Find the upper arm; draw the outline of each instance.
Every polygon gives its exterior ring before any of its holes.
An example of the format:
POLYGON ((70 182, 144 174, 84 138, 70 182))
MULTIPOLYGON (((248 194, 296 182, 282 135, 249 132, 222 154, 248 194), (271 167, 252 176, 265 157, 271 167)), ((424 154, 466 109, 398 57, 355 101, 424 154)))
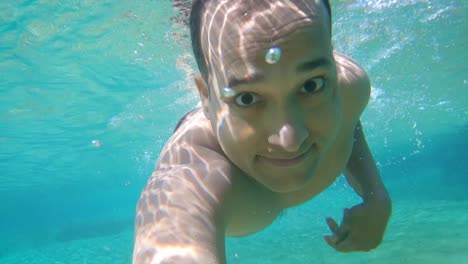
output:
POLYGON ((371 154, 368 148, 360 120, 361 115, 367 105, 370 97, 371 89, 370 81, 365 71, 354 61, 350 58, 340 53, 335 53, 335 57, 340 84, 343 92, 343 108, 346 122, 345 127, 349 129, 350 135, 353 139, 353 146, 344 174, 348 182, 359 195, 363 196, 363 189, 361 185, 362 181, 360 175, 372 171, 373 175, 376 173, 374 169, 375 165, 371 154))
POLYGON ((224 226, 221 211, 225 189, 229 184, 224 170, 211 167, 209 172, 204 163, 199 166, 182 166, 165 171, 156 171, 151 178, 142 193, 138 204, 135 231, 135 242, 133 263, 163 263, 165 259, 169 264, 178 261, 184 261, 183 263, 225 263, 224 242, 224 226))

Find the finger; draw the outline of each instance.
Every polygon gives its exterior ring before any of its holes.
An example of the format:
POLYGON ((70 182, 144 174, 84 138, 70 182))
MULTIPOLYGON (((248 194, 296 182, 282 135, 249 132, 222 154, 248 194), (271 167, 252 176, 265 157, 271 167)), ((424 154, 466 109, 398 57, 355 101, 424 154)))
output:
POLYGON ((350 213, 350 209, 348 208, 344 208, 343 210, 344 216, 346 216, 350 213))
POLYGON ((325 241, 332 247, 336 249, 336 246, 337 236, 324 236, 325 241))
POLYGON ((336 246, 335 244, 335 249, 341 252, 347 252, 356 251, 356 247, 353 242, 351 238, 348 235, 347 238, 341 241, 337 242, 336 246))
POLYGON ((340 234, 338 236, 338 240, 337 238, 336 244, 338 245, 344 242, 349 241, 349 237, 350 231, 348 231, 340 230, 340 234))
POLYGON ((351 230, 351 224, 349 219, 343 219, 343 220, 340 227, 339 232, 340 235, 342 236, 347 233, 351 230))
POLYGON ((345 208, 343 213, 343 217, 340 229, 341 230, 346 232, 350 230, 351 226, 350 209, 346 208, 345 208))
POLYGON ((342 223, 341 227, 331 218, 327 218, 327 223, 330 229, 333 233, 335 235, 334 238, 334 243, 337 243, 344 240, 347 236, 350 230, 350 226, 348 225, 343 226, 343 224, 342 223))
POLYGON ((330 229, 334 234, 338 234, 339 230, 340 232, 340 228, 339 226, 333 218, 329 217, 327 218, 326 219, 327 225, 328 225, 330 229))

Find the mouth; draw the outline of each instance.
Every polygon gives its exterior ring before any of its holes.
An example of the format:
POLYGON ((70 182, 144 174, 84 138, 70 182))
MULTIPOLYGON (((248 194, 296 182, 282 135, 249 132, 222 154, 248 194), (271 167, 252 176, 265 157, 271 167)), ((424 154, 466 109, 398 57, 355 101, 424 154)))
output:
POLYGON ((301 162, 305 160, 308 155, 313 147, 314 146, 311 146, 305 151, 299 154, 294 155, 290 157, 272 157, 264 156, 260 155, 258 156, 259 160, 266 162, 278 167, 293 167, 298 165, 302 163, 301 162))

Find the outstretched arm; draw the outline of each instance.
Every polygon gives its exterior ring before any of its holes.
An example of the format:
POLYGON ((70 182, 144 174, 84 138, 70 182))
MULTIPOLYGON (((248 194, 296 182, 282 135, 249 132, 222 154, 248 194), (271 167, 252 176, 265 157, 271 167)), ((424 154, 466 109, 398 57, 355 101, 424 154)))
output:
POLYGON ((214 175, 223 171, 212 169, 209 173, 203 164, 198 167, 183 167, 162 172, 155 172, 142 193, 138 205, 135 230, 135 240, 133 260, 133 264, 166 263, 215 264, 221 264, 226 263, 224 243, 224 227, 220 213, 220 209, 222 201, 223 189, 227 182, 223 175, 214 175))
POLYGON ((368 251, 375 248, 380 244, 391 213, 391 201, 388 193, 381 179, 374 160, 367 144, 360 121, 357 123, 354 135, 354 143, 351 155, 344 173, 348 182, 353 188, 363 199, 363 203, 355 206, 350 209, 345 209, 341 227, 332 218, 328 218, 327 222, 334 235, 325 237, 326 241, 337 250, 345 252, 352 251, 368 251))

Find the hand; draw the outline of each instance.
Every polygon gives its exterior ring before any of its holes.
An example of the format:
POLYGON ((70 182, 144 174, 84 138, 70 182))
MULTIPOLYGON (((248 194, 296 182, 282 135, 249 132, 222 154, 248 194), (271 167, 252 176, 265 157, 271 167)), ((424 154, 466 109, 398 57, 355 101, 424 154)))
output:
POLYGON ((338 225, 335 220, 330 217, 327 218, 326 221, 333 235, 323 237, 330 246, 341 252, 362 251, 369 251, 376 248, 381 243, 391 212, 391 206, 386 203, 373 201, 371 202, 367 202, 357 205, 350 209, 345 208, 341 226, 338 225))

